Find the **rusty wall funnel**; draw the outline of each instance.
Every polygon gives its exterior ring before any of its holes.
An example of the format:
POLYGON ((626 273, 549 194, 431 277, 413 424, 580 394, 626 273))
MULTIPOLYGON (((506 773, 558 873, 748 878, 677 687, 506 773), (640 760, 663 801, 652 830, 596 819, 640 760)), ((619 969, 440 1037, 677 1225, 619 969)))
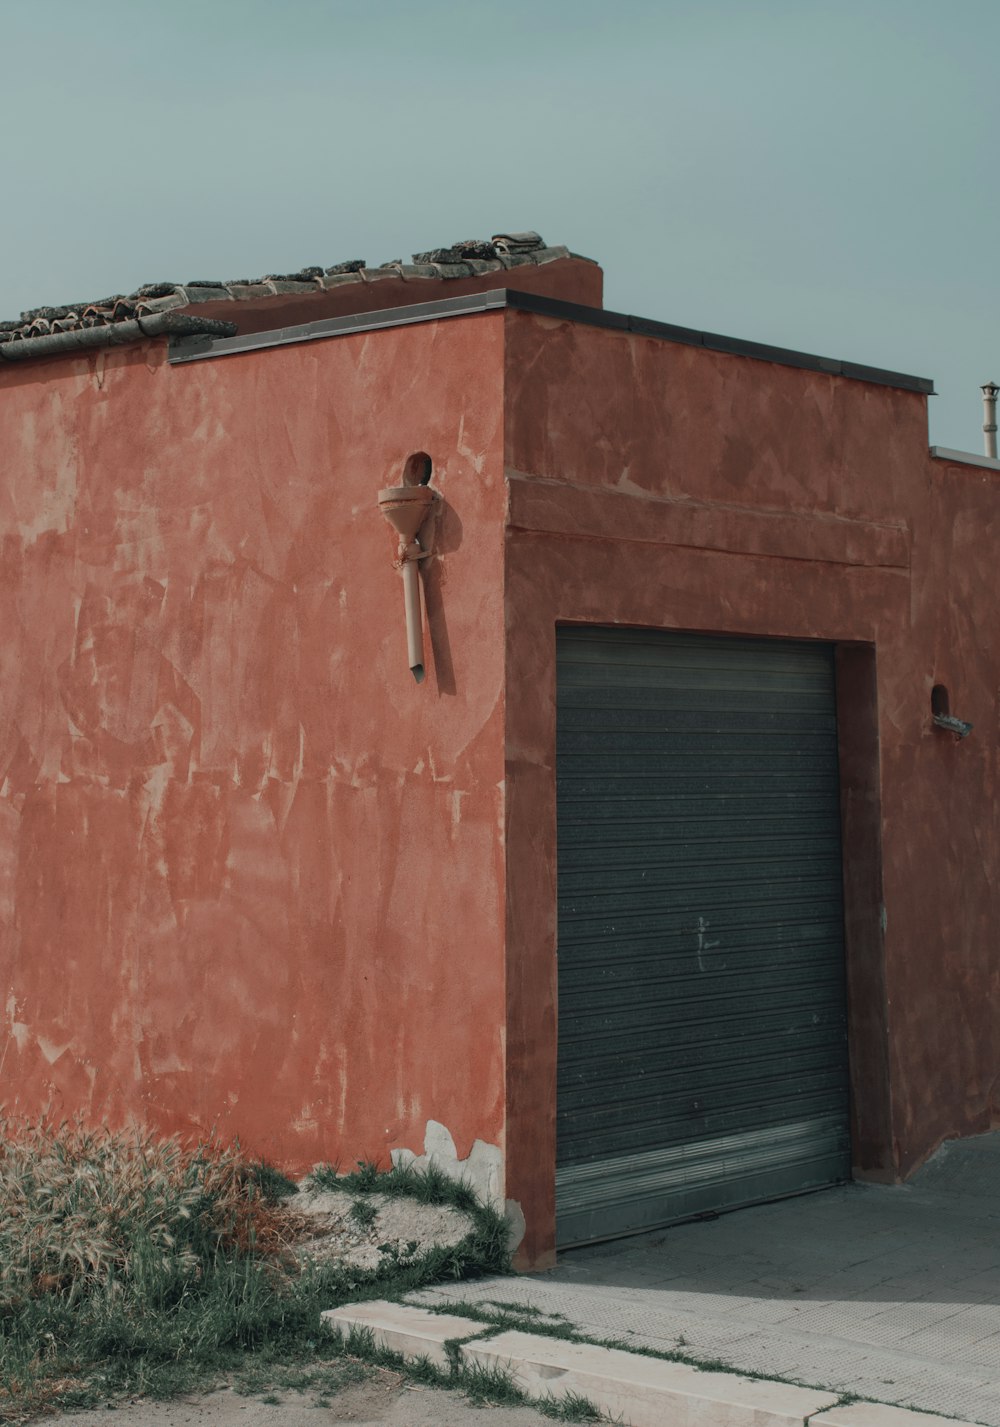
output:
POLYGON ((435 498, 435 492, 425 485, 388 487, 380 491, 378 501, 380 510, 404 541, 411 542, 419 531, 435 498))
POLYGON ((420 545, 417 536, 436 498, 435 492, 425 485, 388 487, 379 492, 378 506, 400 538, 396 564, 402 573, 404 588, 404 605, 409 666, 418 684, 424 677, 421 605, 417 562, 426 557, 427 552, 420 545))

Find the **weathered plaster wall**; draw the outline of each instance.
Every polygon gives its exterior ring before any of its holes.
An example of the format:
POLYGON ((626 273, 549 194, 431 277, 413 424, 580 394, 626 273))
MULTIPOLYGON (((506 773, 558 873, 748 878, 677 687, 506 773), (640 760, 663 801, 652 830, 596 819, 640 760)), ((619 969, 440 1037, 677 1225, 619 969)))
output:
POLYGON ((910 392, 513 312, 508 315, 506 455, 510 496, 507 565, 508 745, 508 1191, 526 1210, 525 1264, 545 1262, 552 1249, 556 1036, 554 711, 556 622, 578 621, 818 639, 875 648, 875 687, 864 663, 841 670, 842 764, 848 769, 845 849, 856 1171, 878 1177, 904 1175, 945 1136, 974 1132, 996 1122, 1000 1052, 994 1014, 1000 983, 995 813, 998 638, 993 631, 1000 581, 992 538, 1000 513, 996 478, 968 468, 948 472, 928 456, 925 399, 910 392), (975 735, 960 746, 930 725, 930 690, 939 681, 951 686, 953 711, 978 723, 975 735))
POLYGON ((0 1100, 16 1108, 144 1120, 168 1130, 218 1131, 298 1171, 321 1159, 383 1158, 392 1146, 420 1143, 429 1118, 448 1124, 463 1159, 476 1139, 503 1146, 502 787, 502 313, 169 368, 163 344, 0 372, 0 984, 4 1006, 0 1100), (407 454, 428 450, 444 502, 426 578, 431 646, 427 681, 416 687, 406 667, 401 586, 392 536, 375 506, 379 487, 398 481, 407 454))
POLYGON ((883 773, 886 854, 887 904, 902 922, 905 936, 891 965, 892 993, 903 1014, 892 1046, 898 1083, 896 1133, 901 1173, 908 1173, 945 1138, 1000 1125, 1000 827, 998 823, 998 701, 1000 697, 1000 628, 993 612, 1000 606, 1000 477, 980 468, 927 460, 928 497, 920 526, 915 524, 911 630, 913 679, 896 690, 895 735, 885 753, 883 773), (948 687, 952 713, 975 724, 973 734, 961 741, 933 728, 929 720, 931 689, 938 682, 948 687))

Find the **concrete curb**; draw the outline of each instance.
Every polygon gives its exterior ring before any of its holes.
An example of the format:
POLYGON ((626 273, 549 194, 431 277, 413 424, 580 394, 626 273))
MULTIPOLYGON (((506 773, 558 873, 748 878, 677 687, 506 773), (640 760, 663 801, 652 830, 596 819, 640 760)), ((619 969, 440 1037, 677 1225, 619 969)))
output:
POLYGON ((418 1307, 379 1301, 344 1306, 321 1315, 330 1330, 345 1338, 354 1329, 370 1331, 377 1346, 396 1352, 409 1360, 424 1358, 442 1367, 449 1365, 445 1342, 462 1339, 457 1358, 470 1366, 505 1368, 527 1396, 535 1400, 575 1393, 587 1398, 614 1420, 635 1427, 747 1427, 975 1427, 969 1424, 888 1405, 865 1403, 837 1406, 836 1394, 767 1380, 751 1379, 607 1348, 518 1331, 498 1331, 486 1323, 457 1315, 433 1314, 418 1307))

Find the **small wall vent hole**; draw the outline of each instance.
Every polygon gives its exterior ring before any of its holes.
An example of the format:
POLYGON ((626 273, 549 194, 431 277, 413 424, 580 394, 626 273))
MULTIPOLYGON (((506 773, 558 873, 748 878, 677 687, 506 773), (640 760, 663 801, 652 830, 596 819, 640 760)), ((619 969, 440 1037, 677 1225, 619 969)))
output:
POLYGON ((932 716, 939 716, 948 717, 950 713, 950 702, 948 688, 942 684, 935 684, 932 689, 931 696, 931 706, 932 716))
POLYGON ((404 465, 402 480, 404 486, 411 486, 426 485, 430 482, 433 470, 431 457, 425 452, 419 451, 409 455, 404 465))

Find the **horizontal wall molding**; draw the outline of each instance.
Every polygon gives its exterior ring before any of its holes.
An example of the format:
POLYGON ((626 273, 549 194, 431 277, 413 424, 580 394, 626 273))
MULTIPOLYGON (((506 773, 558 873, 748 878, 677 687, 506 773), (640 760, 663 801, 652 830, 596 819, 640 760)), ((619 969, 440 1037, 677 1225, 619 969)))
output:
POLYGON ((509 501, 508 526, 513 531, 610 541, 690 547, 723 552, 866 567, 907 570, 910 563, 910 537, 907 528, 830 515, 777 512, 730 504, 709 504, 578 485, 508 470, 509 501))

